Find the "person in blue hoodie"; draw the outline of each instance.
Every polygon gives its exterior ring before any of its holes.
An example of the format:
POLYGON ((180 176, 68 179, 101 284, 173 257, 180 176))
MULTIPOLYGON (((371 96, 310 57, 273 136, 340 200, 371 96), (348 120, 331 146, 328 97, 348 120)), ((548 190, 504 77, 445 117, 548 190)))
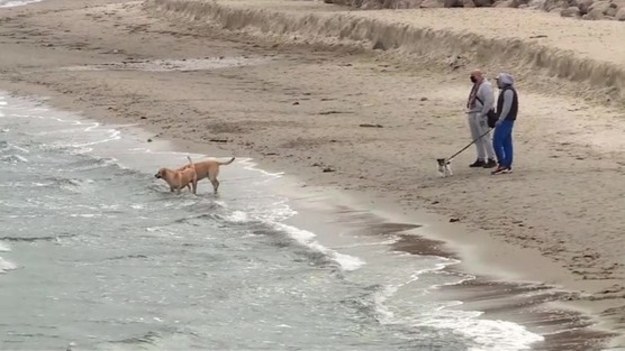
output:
POLYGON ((518 109, 518 97, 517 92, 514 86, 514 78, 510 74, 504 73, 500 73, 496 79, 499 90, 496 112, 497 118, 493 139, 493 145, 498 161, 498 167, 490 173, 494 175, 508 173, 512 172, 513 152, 513 147, 512 132, 517 117, 518 109))

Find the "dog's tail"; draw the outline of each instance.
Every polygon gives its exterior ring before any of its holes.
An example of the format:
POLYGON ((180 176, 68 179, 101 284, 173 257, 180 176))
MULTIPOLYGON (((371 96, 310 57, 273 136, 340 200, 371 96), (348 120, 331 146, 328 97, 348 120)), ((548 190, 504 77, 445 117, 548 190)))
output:
POLYGON ((228 165, 232 163, 235 159, 235 157, 232 157, 229 161, 223 162, 218 162, 219 165, 228 165))
POLYGON ((189 166, 193 166, 193 162, 190 156, 187 156, 187 158, 189 162, 189 166))

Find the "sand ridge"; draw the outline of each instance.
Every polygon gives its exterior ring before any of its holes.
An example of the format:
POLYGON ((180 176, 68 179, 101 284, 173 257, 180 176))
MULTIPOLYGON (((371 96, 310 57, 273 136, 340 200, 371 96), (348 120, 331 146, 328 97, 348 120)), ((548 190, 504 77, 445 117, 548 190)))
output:
POLYGON ((605 102, 612 100, 625 101, 625 47, 619 43, 625 35, 625 28, 622 23, 605 21, 595 22, 579 21, 536 11, 521 11, 513 9, 440 9, 348 11, 340 7, 306 2, 270 0, 251 1, 237 0, 216 2, 197 0, 151 0, 145 3, 147 8, 186 22, 198 22, 214 21, 224 28, 274 36, 286 41, 320 42, 330 46, 340 43, 355 43, 369 48, 373 47, 391 51, 390 56, 402 58, 404 62, 415 60, 421 64, 466 68, 468 62, 477 62, 495 71, 508 70, 546 91, 560 90, 583 97, 605 102), (571 81, 581 83, 572 85, 571 81))

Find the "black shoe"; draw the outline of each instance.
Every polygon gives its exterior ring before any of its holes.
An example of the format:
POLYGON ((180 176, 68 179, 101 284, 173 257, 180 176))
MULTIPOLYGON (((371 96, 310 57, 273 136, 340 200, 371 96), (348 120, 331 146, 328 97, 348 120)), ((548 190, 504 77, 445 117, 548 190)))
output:
POLYGON ((492 168, 497 166, 497 162, 493 159, 488 159, 488 161, 482 166, 485 168, 492 168))
POLYGON ((469 167, 475 168, 476 167, 484 167, 486 163, 483 160, 479 159, 474 162, 474 163, 469 165, 469 167))

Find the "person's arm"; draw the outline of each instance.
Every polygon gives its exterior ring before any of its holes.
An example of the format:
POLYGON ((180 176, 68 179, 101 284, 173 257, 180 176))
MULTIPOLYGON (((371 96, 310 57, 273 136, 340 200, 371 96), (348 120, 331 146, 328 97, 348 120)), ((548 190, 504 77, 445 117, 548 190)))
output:
POLYGON ((482 108, 481 113, 480 111, 481 116, 486 116, 489 110, 493 109, 494 101, 494 93, 491 85, 487 84, 482 84, 482 86, 480 90, 481 95, 480 98, 482 101, 482 108))
POLYGON ((497 111, 498 113, 498 119, 497 123, 499 123, 504 120, 508 115, 511 109, 513 100, 514 99, 514 95, 513 90, 509 89, 504 92, 503 98, 503 102, 502 106, 501 111, 497 111))

